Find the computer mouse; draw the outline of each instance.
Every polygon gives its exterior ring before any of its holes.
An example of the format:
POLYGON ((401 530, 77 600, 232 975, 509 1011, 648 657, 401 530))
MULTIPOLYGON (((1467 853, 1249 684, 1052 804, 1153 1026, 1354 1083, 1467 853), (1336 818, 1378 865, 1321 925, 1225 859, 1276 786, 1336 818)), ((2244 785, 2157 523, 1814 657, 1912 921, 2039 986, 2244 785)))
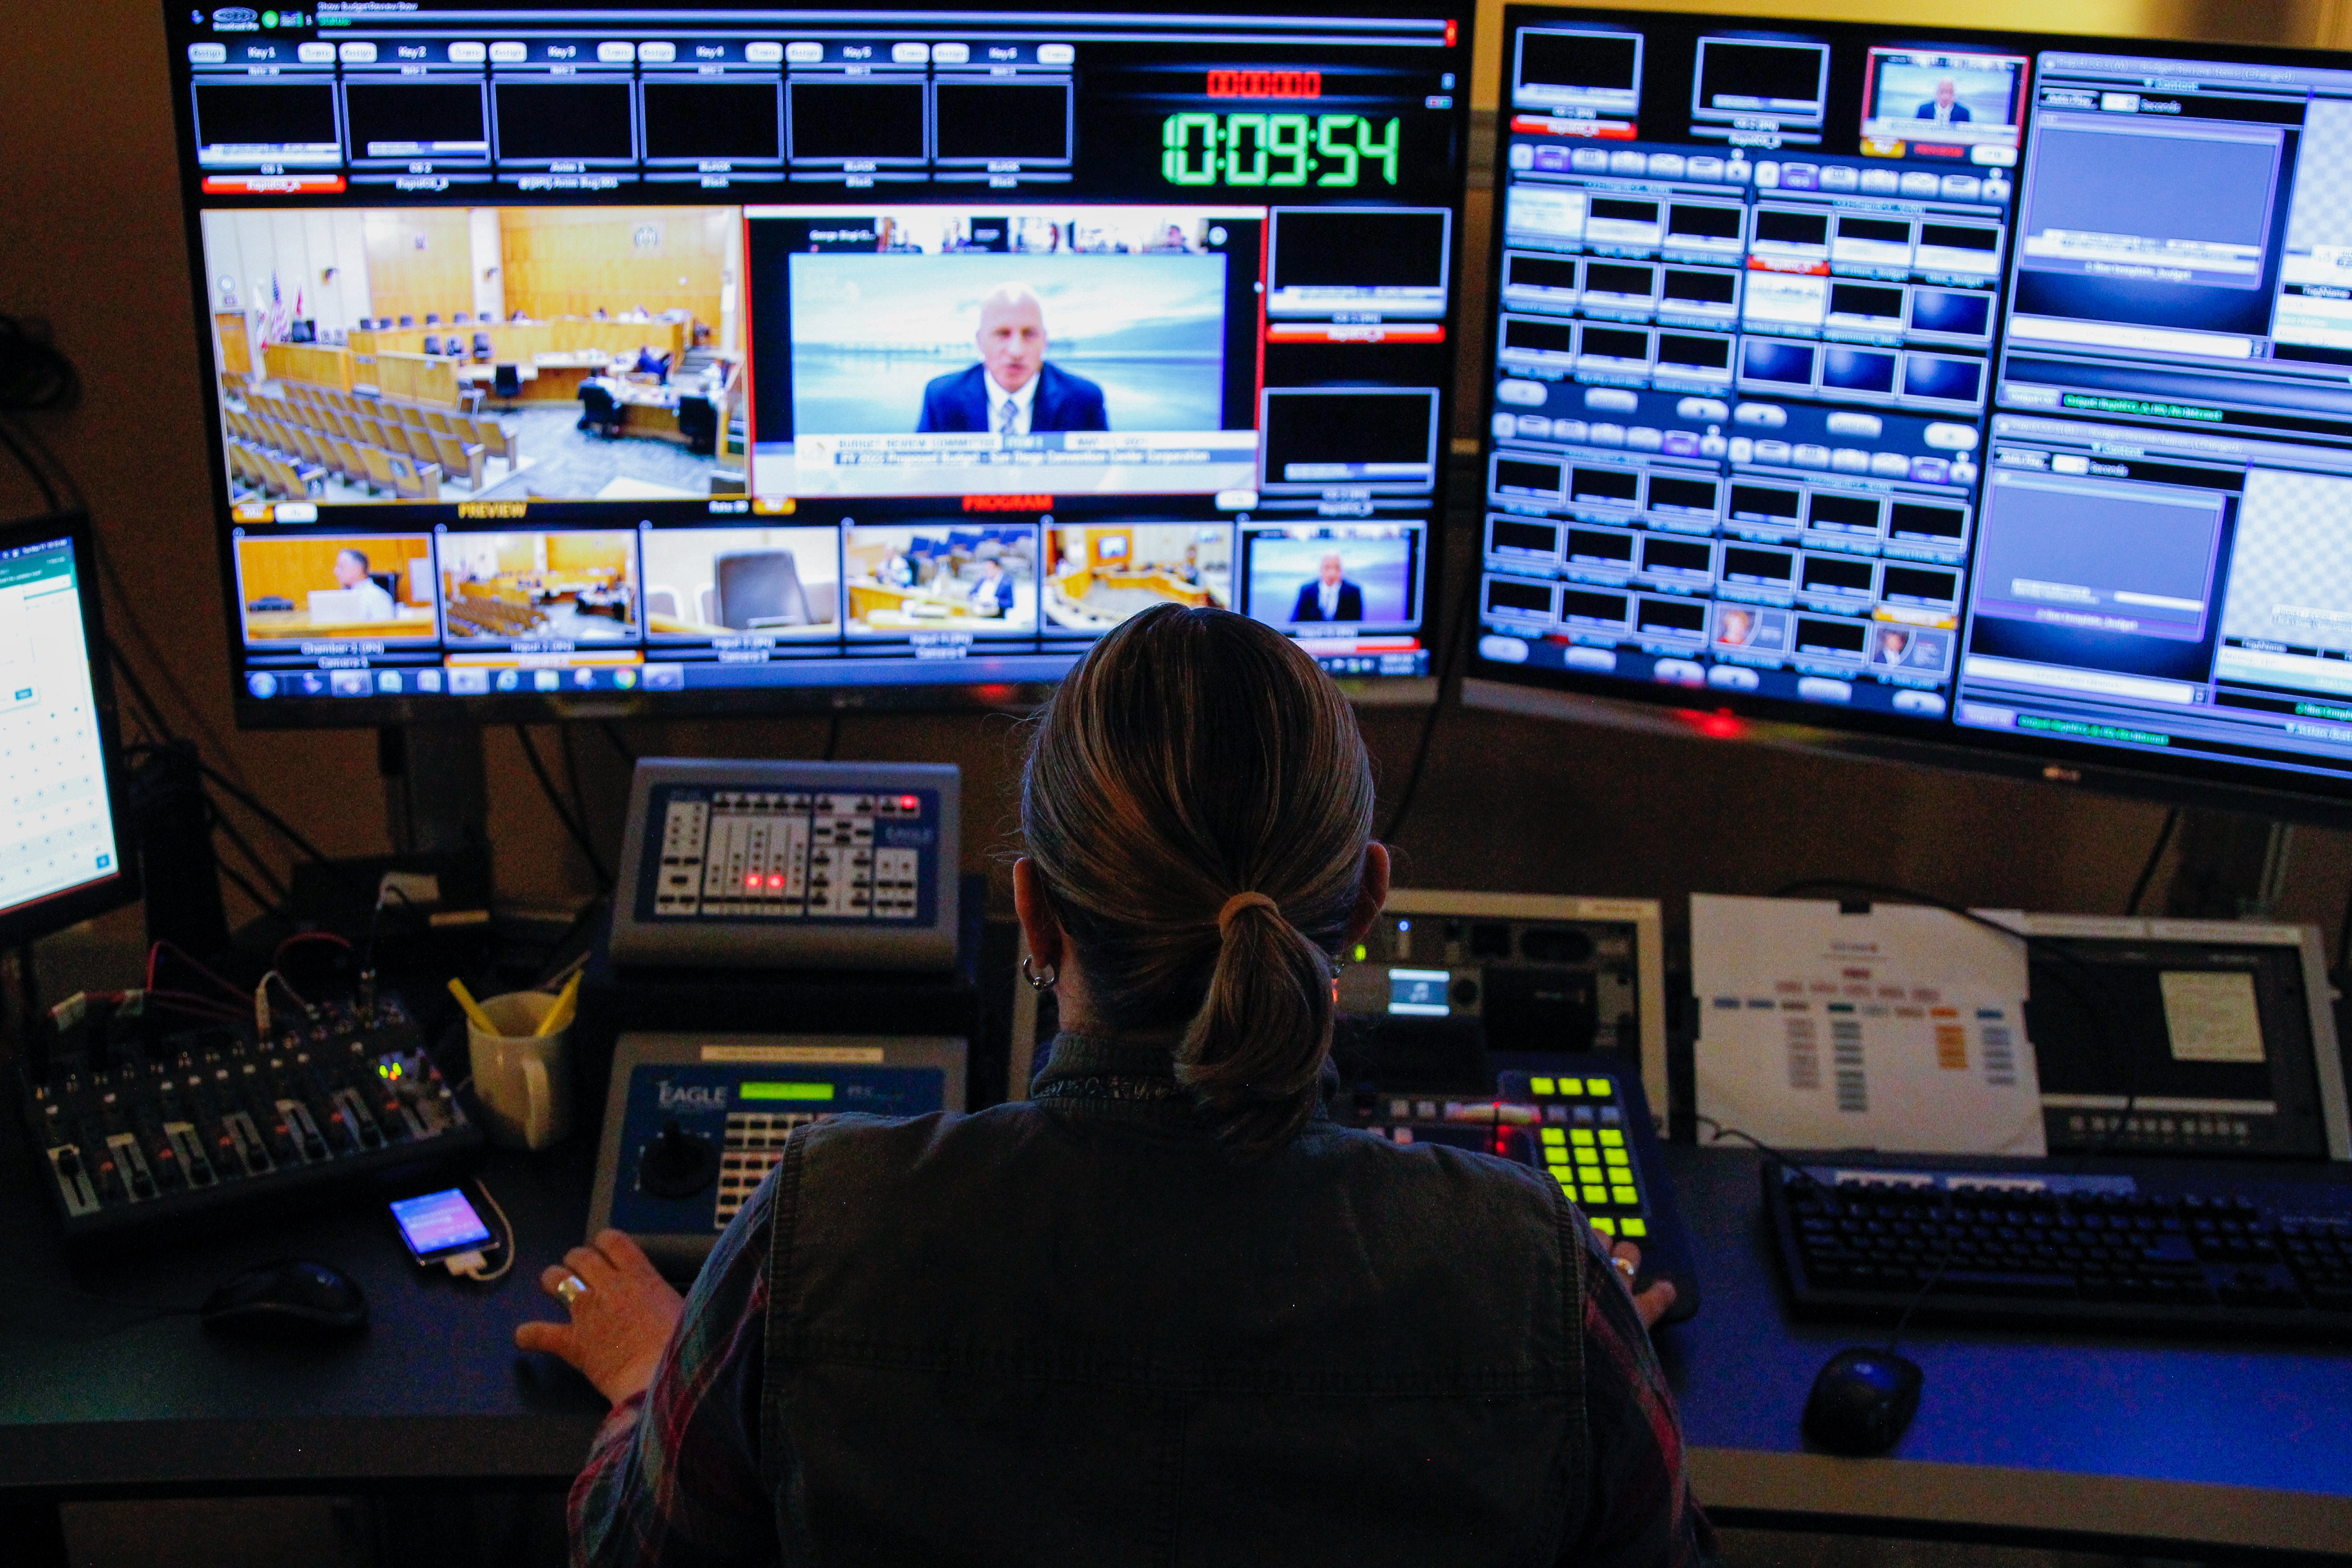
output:
POLYGON ((204 1325, 233 1331, 320 1333, 358 1330, 368 1321, 365 1298, 355 1282, 332 1268, 312 1260, 289 1258, 258 1265, 236 1275, 215 1290, 199 1310, 204 1325))
POLYGON ((1843 1455, 1865 1457, 1887 1453, 1900 1438, 1916 1412, 1923 1378, 1921 1369, 1910 1361, 1882 1347, 1850 1347, 1834 1354, 1817 1375, 1803 1412, 1802 1426, 1806 1436, 1820 1448, 1843 1455))

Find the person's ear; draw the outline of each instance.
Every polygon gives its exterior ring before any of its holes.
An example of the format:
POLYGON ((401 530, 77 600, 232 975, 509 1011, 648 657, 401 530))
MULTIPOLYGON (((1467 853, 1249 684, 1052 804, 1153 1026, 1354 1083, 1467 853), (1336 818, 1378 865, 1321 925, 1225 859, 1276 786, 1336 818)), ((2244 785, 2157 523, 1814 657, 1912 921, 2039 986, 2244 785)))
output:
POLYGON ((1343 952, 1358 943, 1369 931, 1383 908, 1390 890, 1391 868, 1390 855, 1386 846, 1376 840, 1367 844, 1363 859, 1358 900, 1343 939, 1343 952))
POLYGON ((1034 860, 1023 856, 1013 864, 1013 881, 1016 911, 1031 957, 1037 968, 1058 970, 1064 960, 1065 937, 1034 860))

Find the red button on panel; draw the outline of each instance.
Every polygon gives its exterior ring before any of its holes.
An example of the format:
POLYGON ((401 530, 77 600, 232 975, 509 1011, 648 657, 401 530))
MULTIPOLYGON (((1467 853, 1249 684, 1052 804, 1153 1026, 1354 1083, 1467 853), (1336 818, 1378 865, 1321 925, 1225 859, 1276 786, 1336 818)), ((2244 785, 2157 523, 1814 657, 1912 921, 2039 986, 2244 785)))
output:
POLYGON ((341 174, 272 174, 267 175, 205 176, 202 189, 207 195, 299 195, 340 194, 348 189, 345 178, 341 174))
POLYGON ((1278 324, 1268 327, 1267 338, 1270 342, 1368 343, 1436 343, 1444 341, 1444 328, 1440 323, 1319 324, 1278 324))

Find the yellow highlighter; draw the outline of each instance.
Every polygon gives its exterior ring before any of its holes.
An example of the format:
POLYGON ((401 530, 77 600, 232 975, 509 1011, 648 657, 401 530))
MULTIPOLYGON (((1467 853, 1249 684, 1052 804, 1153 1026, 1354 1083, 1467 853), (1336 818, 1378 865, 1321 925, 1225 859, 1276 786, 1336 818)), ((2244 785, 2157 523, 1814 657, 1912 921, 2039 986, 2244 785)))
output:
POLYGON ((501 1034, 483 1011, 460 979, 453 977, 447 983, 450 993, 457 999, 470 1023, 484 1035, 495 1037, 501 1034))
POLYGON ((575 971, 557 997, 555 1004, 541 1022, 533 1033, 540 1037, 552 1036, 567 1027, 576 1013, 576 998, 584 971, 575 971))

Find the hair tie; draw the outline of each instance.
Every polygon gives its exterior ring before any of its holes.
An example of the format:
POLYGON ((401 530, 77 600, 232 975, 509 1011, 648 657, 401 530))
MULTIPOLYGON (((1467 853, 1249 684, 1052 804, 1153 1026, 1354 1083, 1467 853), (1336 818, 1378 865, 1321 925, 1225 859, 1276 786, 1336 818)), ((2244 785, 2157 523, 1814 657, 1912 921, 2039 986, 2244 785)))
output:
POLYGON ((1221 909, 1216 918, 1216 921, 1222 940, 1228 935, 1231 922, 1242 910, 1261 905, 1279 911, 1276 900, 1263 892, 1244 891, 1233 895, 1221 909))

